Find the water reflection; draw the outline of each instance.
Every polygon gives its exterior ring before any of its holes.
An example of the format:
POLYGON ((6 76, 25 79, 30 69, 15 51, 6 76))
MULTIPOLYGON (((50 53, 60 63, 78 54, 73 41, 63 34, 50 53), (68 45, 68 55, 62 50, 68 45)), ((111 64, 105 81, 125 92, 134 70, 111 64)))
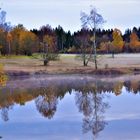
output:
POLYGON ((27 102, 34 100, 36 107, 36 108, 41 115, 46 118, 51 119, 52 119, 55 114, 57 111, 57 107, 59 102, 60 102, 65 98, 66 94, 67 94, 71 95, 74 91, 75 95, 75 103, 79 111, 79 112, 83 114, 83 120, 82 125, 83 133, 91 132, 94 140, 96 139, 100 132, 104 130, 107 123, 105 120, 105 113, 109 108, 109 100, 108 96, 111 94, 118 96, 122 94, 122 88, 125 88, 128 93, 131 93, 138 94, 140 90, 140 81, 136 80, 124 80, 113 80, 115 79, 110 80, 96 79, 93 80, 85 78, 81 79, 81 78, 77 79, 73 78, 69 80, 66 78, 51 80, 49 80, 45 79, 35 79, 32 81, 28 80, 28 79, 24 81, 20 80, 20 84, 19 81, 9 81, 5 87, 1 87, 0 90, 0 103, 1 117, 4 121, 8 121, 10 119, 8 115, 9 110, 14 109, 14 105, 18 104, 24 106, 22 105, 26 105, 27 102), (27 87, 21 88, 17 89, 16 84, 21 85, 25 85, 24 82, 33 84, 37 83, 37 86, 32 86, 27 84, 27 87))
POLYGON ((76 105, 78 106, 80 113, 81 111, 84 115, 83 122, 82 128, 83 126, 83 132, 86 133, 90 131, 91 131, 93 135, 93 139, 95 140, 97 137, 100 131, 102 131, 105 127, 106 123, 107 124, 104 119, 104 115, 105 111, 109 106, 107 102, 103 101, 106 95, 104 94, 98 93, 97 88, 98 90, 98 85, 96 81, 94 85, 89 87, 85 85, 85 86, 82 87, 78 93, 76 93, 76 105))
POLYGON ((54 95, 50 93, 47 94, 41 95, 39 95, 35 100, 37 110, 43 115, 43 116, 49 118, 47 119, 51 119, 54 115, 56 111, 57 105, 57 97, 54 95))
POLYGON ((134 92, 132 93, 136 94, 140 92, 140 81, 125 81, 124 84, 125 87, 128 93, 134 92))
POLYGON ((9 119, 8 112, 11 108, 11 106, 7 106, 9 107, 5 107, 1 109, 1 116, 4 121, 8 121, 9 119))

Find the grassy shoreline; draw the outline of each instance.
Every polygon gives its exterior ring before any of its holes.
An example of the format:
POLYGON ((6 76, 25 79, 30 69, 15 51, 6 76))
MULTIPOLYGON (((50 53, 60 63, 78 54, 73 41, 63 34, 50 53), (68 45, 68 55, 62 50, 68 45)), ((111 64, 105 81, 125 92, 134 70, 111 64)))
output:
POLYGON ((98 70, 95 70, 93 62, 89 62, 89 64, 86 68, 82 65, 82 61, 76 59, 76 55, 66 54, 61 54, 60 57, 60 59, 56 61, 51 61, 48 66, 43 66, 43 62, 39 59, 33 58, 35 57, 21 56, 16 56, 0 57, 0 63, 4 65, 4 69, 7 74, 12 75, 22 75, 41 74, 85 74, 104 75, 112 75, 131 74, 140 74, 140 54, 120 54, 116 55, 114 59, 110 57, 112 56, 110 55, 102 55, 99 59, 99 61, 98 70), (108 67, 106 68, 105 66, 107 65, 108 67))

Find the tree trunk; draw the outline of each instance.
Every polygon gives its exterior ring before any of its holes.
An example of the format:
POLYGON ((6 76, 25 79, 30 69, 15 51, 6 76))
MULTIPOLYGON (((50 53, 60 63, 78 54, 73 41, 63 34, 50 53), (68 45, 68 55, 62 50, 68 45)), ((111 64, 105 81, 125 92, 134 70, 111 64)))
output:
POLYGON ((83 64, 85 66, 87 66, 87 63, 84 59, 83 64))
POLYGON ((114 52, 112 52, 112 58, 114 58, 114 52))
POLYGON ((44 66, 47 66, 48 64, 48 59, 45 59, 44 62, 44 66))
POLYGON ((95 69, 97 70, 98 69, 97 64, 97 59, 95 54, 95 69))
POLYGON ((88 62, 86 62, 86 57, 84 53, 83 60, 83 65, 86 66, 87 66, 88 62))
POLYGON ((8 44, 8 52, 9 50, 8 54, 10 55, 11 54, 11 50, 10 41, 8 44))
POLYGON ((97 64, 97 57, 96 44, 96 39, 95 41, 96 37, 95 39, 96 35, 96 32, 94 27, 94 45, 93 43, 94 47, 94 59, 95 69, 97 70, 98 69, 97 64))

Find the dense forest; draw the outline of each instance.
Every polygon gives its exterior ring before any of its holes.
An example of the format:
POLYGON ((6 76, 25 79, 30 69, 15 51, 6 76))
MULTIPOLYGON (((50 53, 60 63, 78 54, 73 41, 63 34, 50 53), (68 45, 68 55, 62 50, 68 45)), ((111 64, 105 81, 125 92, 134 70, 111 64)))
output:
MULTIPOLYGON (((19 55, 19 54, 24 55, 31 55, 34 53, 40 53, 45 51, 48 52, 71 53, 81 53, 83 48, 85 49, 86 53, 90 52, 93 45, 93 35, 94 29, 92 30, 93 29, 80 28, 82 29, 71 34, 71 31, 66 31, 59 25, 58 27, 54 28, 47 24, 43 26, 38 29, 27 30, 22 24, 16 25, 18 26, 13 26, 9 23, 5 21, 6 17, 6 12, 1 10, 0 13, 0 51, 2 55, 14 54, 19 55)), ((107 29, 109 30, 102 29, 97 29, 96 32, 96 40, 97 52, 100 53, 104 54, 111 53, 135 53, 140 52, 140 27, 138 28, 134 27, 132 30, 128 29, 126 30, 124 34, 123 35, 119 29, 107 29)))

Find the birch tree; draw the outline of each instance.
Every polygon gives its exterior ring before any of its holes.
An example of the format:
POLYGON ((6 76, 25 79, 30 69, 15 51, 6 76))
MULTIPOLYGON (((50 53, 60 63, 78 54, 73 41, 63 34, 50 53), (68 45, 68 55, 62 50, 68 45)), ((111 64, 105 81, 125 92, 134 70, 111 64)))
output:
POLYGON ((93 43, 93 47, 94 59, 95 69, 99 68, 97 66, 97 53, 96 38, 96 31, 99 26, 100 25, 104 23, 105 21, 102 16, 102 15, 97 12, 96 8, 91 8, 90 12, 91 13, 87 14, 84 12, 81 13, 81 18, 80 18, 82 23, 82 27, 85 28, 89 28, 93 30, 93 40, 92 38, 93 43))

